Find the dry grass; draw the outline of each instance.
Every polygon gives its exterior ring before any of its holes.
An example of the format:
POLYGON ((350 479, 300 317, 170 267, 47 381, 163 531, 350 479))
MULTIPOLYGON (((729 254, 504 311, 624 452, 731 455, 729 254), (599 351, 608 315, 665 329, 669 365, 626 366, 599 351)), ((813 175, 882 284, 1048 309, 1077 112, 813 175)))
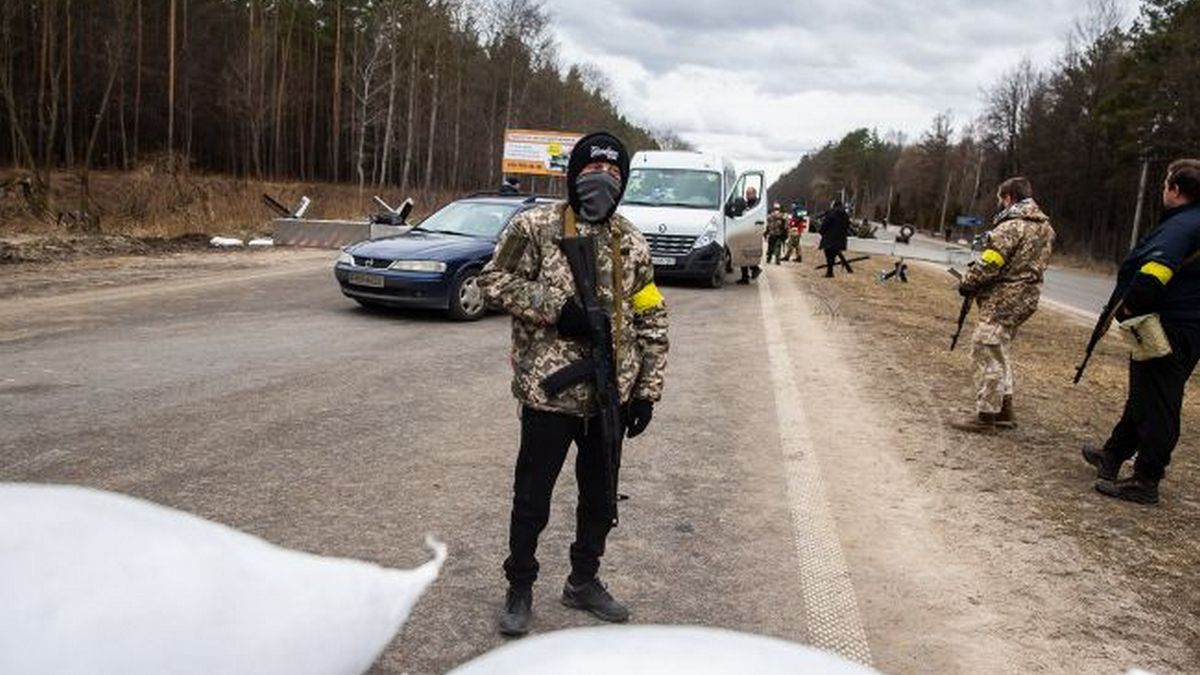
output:
POLYGON ((1072 575, 1099 569, 1128 583, 1145 605, 1129 612, 1131 624, 1142 617, 1152 624, 1136 628, 1093 626, 1100 633, 1112 628, 1114 637, 1126 640, 1174 640, 1192 650, 1191 663, 1165 663, 1163 669, 1185 672, 1200 664, 1200 585, 1194 583, 1200 560, 1200 408, 1194 383, 1184 407, 1183 434, 1164 484, 1161 507, 1141 507, 1104 498, 1092 492, 1093 471, 1080 460, 1079 449, 1084 441, 1102 442, 1120 414, 1126 392, 1127 355, 1111 335, 1098 349, 1081 386, 1070 384, 1091 326, 1043 309, 1020 331, 1015 346, 1019 429, 991 437, 976 437, 945 428, 946 415, 974 410, 969 355, 971 323, 966 327, 957 352, 948 350, 960 304, 951 276, 931 268, 912 266, 910 284, 878 283, 875 272, 891 264, 880 258, 859 266, 857 274, 826 280, 810 269, 802 269, 800 282, 818 306, 836 306, 838 321, 853 344, 851 352, 873 391, 881 391, 904 410, 905 425, 913 432, 950 442, 917 444, 910 462, 925 480, 954 487, 963 513, 970 513, 984 496, 1001 506, 990 527, 998 534, 1035 542, 1052 538, 1082 553, 1084 559, 1046 563, 1050 574, 1072 575))
MULTIPOLYGON (((261 194, 268 193, 289 207, 297 203, 303 194, 314 199, 308 215, 315 218, 361 218, 376 210, 370 197, 378 192, 392 204, 404 200, 394 186, 381 190, 368 185, 361 194, 355 185, 244 180, 220 175, 190 174, 172 175, 148 169, 127 172, 96 171, 90 177, 91 212, 99 218, 97 234, 171 238, 194 233, 251 236, 267 233, 273 213, 262 204, 261 194)), ((59 172, 52 175, 50 190, 50 217, 38 218, 31 213, 19 189, 14 186, 0 192, 0 236, 60 236, 77 232, 78 227, 57 222, 56 213, 79 210, 79 181, 74 173, 59 172)), ((429 211, 455 195, 435 192, 430 194, 413 194, 418 214, 429 211)), ((12 170, 0 170, 0 185, 21 174, 12 170)))

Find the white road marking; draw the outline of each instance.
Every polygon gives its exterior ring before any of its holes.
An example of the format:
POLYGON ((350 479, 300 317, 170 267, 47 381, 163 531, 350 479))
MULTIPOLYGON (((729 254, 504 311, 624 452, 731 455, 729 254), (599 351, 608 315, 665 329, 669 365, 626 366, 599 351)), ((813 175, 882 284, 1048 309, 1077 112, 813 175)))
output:
POLYGON ((787 486, 793 522, 800 580, 806 611, 806 622, 812 645, 868 666, 872 662, 871 652, 858 610, 856 598, 827 498, 801 397, 794 381, 794 371, 768 279, 764 273, 758 283, 784 462, 787 474, 787 486))

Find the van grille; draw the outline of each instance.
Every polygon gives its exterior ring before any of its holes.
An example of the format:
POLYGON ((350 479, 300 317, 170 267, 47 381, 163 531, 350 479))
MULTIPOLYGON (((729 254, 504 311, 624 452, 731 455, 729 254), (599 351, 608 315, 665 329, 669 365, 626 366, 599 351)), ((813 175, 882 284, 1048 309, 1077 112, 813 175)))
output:
POLYGON ((646 234, 645 237, 650 247, 652 255, 677 257, 686 255, 690 253, 697 237, 682 235, 646 234))

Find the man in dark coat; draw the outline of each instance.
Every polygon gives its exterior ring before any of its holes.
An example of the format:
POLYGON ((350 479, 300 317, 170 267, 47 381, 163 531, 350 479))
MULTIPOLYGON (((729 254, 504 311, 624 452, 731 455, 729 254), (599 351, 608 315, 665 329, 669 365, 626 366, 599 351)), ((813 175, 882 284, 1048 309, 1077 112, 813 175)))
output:
POLYGON ((1144 504, 1158 503, 1160 484, 1180 435, 1182 405, 1187 382, 1200 359, 1200 244, 1200 160, 1186 159, 1171 163, 1163 186, 1162 199, 1165 210, 1159 225, 1143 237, 1121 266, 1114 296, 1122 298, 1115 315, 1119 322, 1156 314, 1170 346, 1170 353, 1162 357, 1129 361, 1129 393, 1122 415, 1103 447, 1084 446, 1084 459, 1097 468, 1096 490, 1108 496, 1144 504), (1133 474, 1125 479, 1118 476, 1122 463, 1134 459, 1133 474))
POLYGON ((833 269, 838 260, 848 274, 854 272, 846 259, 844 253, 848 245, 848 238, 850 230, 850 219, 841 201, 837 200, 833 204, 832 208, 826 212, 822 220, 820 233, 821 237, 819 248, 824 252, 826 259, 826 278, 834 277, 833 269))

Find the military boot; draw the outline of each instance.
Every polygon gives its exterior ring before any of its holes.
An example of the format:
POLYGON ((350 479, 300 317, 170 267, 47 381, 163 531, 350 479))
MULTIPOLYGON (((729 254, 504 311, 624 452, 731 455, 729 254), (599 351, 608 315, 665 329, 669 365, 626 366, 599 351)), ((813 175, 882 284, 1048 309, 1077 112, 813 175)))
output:
POLYGON ((614 599, 601 582, 596 578, 577 586, 573 584, 568 580, 564 586, 562 597, 562 604, 569 608, 584 610, 605 621, 616 623, 622 623, 628 621, 630 614, 629 610, 614 599))
POLYGON ((1015 418, 1013 406, 1013 399, 1011 395, 1005 395, 1003 399, 1001 411, 997 414, 995 422, 997 427, 1007 429, 1016 428, 1017 424, 1015 418))
POLYGON ((951 427, 961 431, 984 434, 993 433, 999 428, 997 424, 997 414, 980 412, 975 415, 950 422, 951 427))
POLYGON ((506 595, 505 607, 499 622, 499 633, 508 636, 522 636, 528 633, 531 619, 532 607, 532 589, 510 587, 506 595))
POLYGON ((1159 504, 1159 498, 1158 481, 1136 475, 1125 479, 1112 480, 1098 479, 1094 485, 1095 489, 1104 495, 1127 501, 1149 505, 1159 504))
POLYGON ((1082 455, 1085 461, 1096 468, 1098 480, 1117 481, 1121 464, 1123 463, 1106 448, 1100 448, 1090 445, 1085 445, 1082 449, 1082 455))

